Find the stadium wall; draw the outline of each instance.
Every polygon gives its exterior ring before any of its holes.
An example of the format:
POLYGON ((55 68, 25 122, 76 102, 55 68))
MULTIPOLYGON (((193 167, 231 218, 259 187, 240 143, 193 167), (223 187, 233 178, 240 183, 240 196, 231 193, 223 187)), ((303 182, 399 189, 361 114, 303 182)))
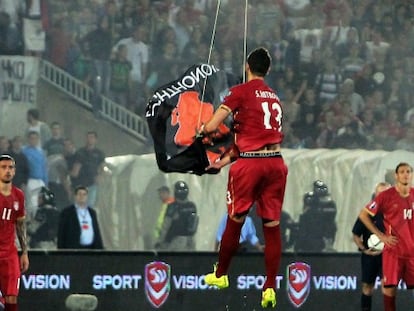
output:
MULTIPOLYGON (((196 203, 200 216, 200 223, 196 237, 197 249, 201 251, 209 251, 213 249, 215 233, 220 219, 226 211, 225 200, 228 167, 224 168, 218 175, 195 176, 190 174, 162 173, 157 167, 154 154, 107 157, 107 164, 98 195, 97 207, 99 220, 103 229, 103 239, 108 250, 151 250, 153 244, 152 235, 161 204, 158 197, 157 188, 164 184, 172 187, 176 180, 185 180, 190 187, 189 199, 196 203)), ((284 205, 284 209, 297 221, 302 211, 304 193, 312 190, 313 180, 320 179, 327 184, 338 209, 336 220, 337 232, 334 247, 337 252, 355 252, 356 248, 352 240, 352 226, 361 208, 369 201, 376 183, 391 178, 392 183, 394 169, 399 162, 404 161, 413 165, 414 153, 397 150, 393 152, 337 149, 284 149, 282 153, 289 168, 289 173, 284 205)))

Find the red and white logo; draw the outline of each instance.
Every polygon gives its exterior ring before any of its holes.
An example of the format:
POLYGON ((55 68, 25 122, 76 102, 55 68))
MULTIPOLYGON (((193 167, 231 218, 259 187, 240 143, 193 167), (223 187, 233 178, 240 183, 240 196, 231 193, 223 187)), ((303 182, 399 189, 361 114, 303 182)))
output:
POLYGON ((149 302, 156 308, 161 307, 166 301, 169 295, 170 289, 170 265, 163 262, 156 262, 158 261, 150 263, 145 266, 145 293, 149 302))
POLYGON ((302 262, 295 262, 288 265, 287 270, 288 281, 287 286, 288 295, 289 299, 294 306, 298 308, 305 302, 308 296, 310 291, 311 271, 310 265, 302 262))

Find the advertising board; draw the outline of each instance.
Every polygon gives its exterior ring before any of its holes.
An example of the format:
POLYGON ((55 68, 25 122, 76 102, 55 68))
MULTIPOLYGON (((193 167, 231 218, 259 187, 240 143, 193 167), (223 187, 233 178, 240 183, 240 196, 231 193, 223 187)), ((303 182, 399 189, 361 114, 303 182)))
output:
MULTIPOLYGON (((199 310, 261 310, 260 303, 261 288, 264 282, 263 254, 252 253, 235 256, 229 272, 230 288, 220 290, 207 286, 204 281, 204 274, 210 271, 217 258, 216 253, 161 253, 157 254, 144 252, 103 252, 99 251, 65 252, 30 252, 31 265, 30 270, 21 278, 20 309, 34 311, 65 310, 65 300, 68 295, 75 293, 94 294, 98 299, 98 310, 104 311, 123 310, 170 310, 174 311, 199 310)), ((284 254, 277 279, 277 305, 279 310, 327 310, 350 311, 359 309, 361 288, 360 281, 360 258, 358 254, 322 254, 314 255, 284 254)), ((413 296, 402 283, 397 300, 397 307, 407 309, 412 306, 413 296)), ((373 301, 373 310, 382 310, 382 296, 380 292, 380 282, 378 278, 373 301)))

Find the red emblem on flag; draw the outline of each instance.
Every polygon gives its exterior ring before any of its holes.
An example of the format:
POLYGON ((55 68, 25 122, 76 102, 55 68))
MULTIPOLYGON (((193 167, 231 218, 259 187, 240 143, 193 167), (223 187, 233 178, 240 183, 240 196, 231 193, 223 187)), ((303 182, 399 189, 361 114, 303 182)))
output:
POLYGON ((151 262, 145 266, 145 293, 149 302, 156 308, 158 308, 162 306, 168 298, 170 290, 170 265, 163 262, 151 262))
POLYGON ((288 280, 287 287, 288 295, 289 299, 294 306, 298 308, 305 302, 309 294, 310 290, 311 270, 310 265, 302 262, 295 262, 288 265, 287 270, 288 280))

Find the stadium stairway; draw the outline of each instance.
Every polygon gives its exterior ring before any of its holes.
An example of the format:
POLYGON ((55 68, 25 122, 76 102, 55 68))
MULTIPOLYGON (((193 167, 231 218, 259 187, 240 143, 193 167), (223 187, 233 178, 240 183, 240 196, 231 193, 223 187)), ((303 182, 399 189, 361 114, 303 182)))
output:
POLYGON ((103 96, 100 97, 102 108, 99 114, 93 112, 92 98, 93 92, 90 87, 49 62, 42 60, 40 67, 40 76, 37 93, 37 106, 41 114, 41 119, 50 124, 54 121, 60 122, 63 128, 65 137, 70 137, 78 148, 84 145, 86 132, 92 130, 98 132, 99 147, 104 150, 107 156, 112 156, 130 154, 143 154, 152 152, 152 144, 148 128, 145 119, 131 112, 103 96))

